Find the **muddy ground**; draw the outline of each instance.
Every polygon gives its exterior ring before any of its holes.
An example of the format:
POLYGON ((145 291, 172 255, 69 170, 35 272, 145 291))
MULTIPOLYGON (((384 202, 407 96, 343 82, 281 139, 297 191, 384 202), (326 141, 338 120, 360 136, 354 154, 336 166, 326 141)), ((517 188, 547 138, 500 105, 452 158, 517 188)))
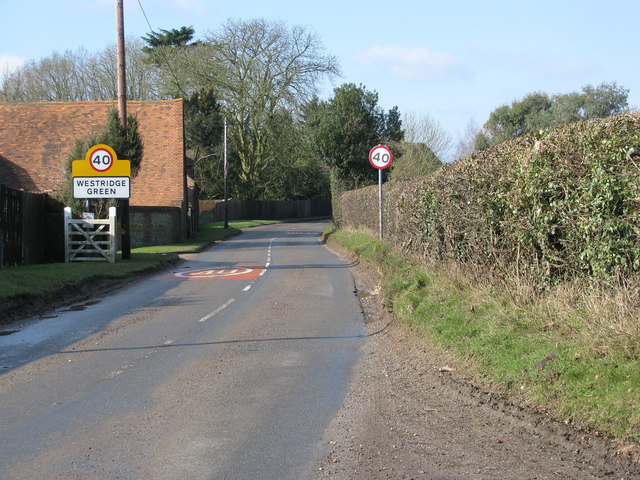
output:
POLYGON ((313 479, 427 479, 431 480, 490 479, 640 479, 640 464, 637 452, 630 452, 574 426, 552 421, 543 415, 521 407, 471 382, 454 359, 419 340, 384 308, 375 275, 361 265, 353 269, 367 322, 366 329, 369 336, 362 349, 362 358, 354 372, 353 385, 341 411, 329 429, 322 443, 323 454, 314 467, 313 479))

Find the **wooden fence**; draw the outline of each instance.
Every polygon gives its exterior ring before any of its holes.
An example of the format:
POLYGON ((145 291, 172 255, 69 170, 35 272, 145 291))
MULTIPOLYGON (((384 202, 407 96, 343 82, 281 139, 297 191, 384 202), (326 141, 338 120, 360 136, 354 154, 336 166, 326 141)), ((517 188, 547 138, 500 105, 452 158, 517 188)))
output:
POLYGON ((10 188, 0 183, 0 266, 42 263, 58 261, 63 261, 64 255, 62 211, 63 205, 45 194, 36 194, 10 188))
MULTIPOLYGON (((255 219, 262 220, 275 220, 331 216, 331 200, 267 201, 238 200, 233 199, 228 201, 228 220, 237 220, 255 219)), ((224 221, 224 200, 199 200, 200 222, 224 221)))
POLYGON ((23 230, 22 226, 24 221, 22 196, 20 191, 14 190, 0 184, 0 266, 22 263, 22 248, 23 230))

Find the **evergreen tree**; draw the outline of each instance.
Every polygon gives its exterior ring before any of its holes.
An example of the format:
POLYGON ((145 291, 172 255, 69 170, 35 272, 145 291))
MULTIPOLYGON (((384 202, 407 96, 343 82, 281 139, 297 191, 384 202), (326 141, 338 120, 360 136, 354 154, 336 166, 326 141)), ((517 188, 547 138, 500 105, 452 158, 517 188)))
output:
POLYGON ((194 167, 195 180, 208 198, 222 198, 224 194, 224 169, 223 148, 224 118, 221 105, 212 90, 208 89, 195 93, 184 102, 185 129, 185 138, 187 153, 194 167))
POLYGON ((161 29, 159 33, 154 31, 141 38, 149 45, 143 48, 144 53, 151 53, 154 49, 165 46, 168 47, 183 47, 189 45, 195 33, 194 27, 186 27, 184 26, 179 29, 173 29, 169 30, 161 29))
POLYGON ((312 102, 307 109, 308 125, 313 144, 317 153, 331 169, 333 181, 339 183, 338 190, 346 190, 375 183, 378 178, 368 160, 368 152, 375 146, 379 144, 399 142, 403 139, 402 123, 396 106, 386 114, 378 105, 378 93, 365 90, 365 86, 360 86, 350 83, 335 89, 333 98, 325 102, 312 102))
MULTIPOLYGON (((138 121, 136 115, 128 115, 127 120, 127 127, 126 131, 122 128, 119 115, 116 109, 108 112, 106 124, 100 133, 90 135, 83 139, 76 139, 68 158, 67 167, 68 180, 65 189, 56 196, 58 200, 72 208, 74 214, 79 215, 85 210, 85 200, 74 199, 71 172, 72 161, 84 159, 87 152, 92 146, 99 144, 105 144, 114 149, 118 159, 131 161, 131 174, 132 178, 136 176, 141 164, 144 149, 142 139, 138 131, 138 121)), ((92 209, 98 218, 107 217, 108 207, 117 205, 117 201, 113 199, 100 199, 91 201, 92 209)))

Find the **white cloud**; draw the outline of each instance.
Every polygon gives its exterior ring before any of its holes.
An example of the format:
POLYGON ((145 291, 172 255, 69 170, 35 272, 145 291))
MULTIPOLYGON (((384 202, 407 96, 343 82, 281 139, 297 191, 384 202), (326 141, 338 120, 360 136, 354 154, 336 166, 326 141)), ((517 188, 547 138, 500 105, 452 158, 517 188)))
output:
POLYGON ((356 59, 359 63, 381 69, 387 69, 395 76, 405 80, 418 80, 442 78, 461 73, 457 60, 450 55, 431 51, 426 46, 412 47, 393 45, 385 46, 375 46, 357 55, 356 59))
POLYGON ((6 73, 10 73, 14 71, 26 63, 25 59, 15 55, 9 54, 0 54, 0 75, 6 73))

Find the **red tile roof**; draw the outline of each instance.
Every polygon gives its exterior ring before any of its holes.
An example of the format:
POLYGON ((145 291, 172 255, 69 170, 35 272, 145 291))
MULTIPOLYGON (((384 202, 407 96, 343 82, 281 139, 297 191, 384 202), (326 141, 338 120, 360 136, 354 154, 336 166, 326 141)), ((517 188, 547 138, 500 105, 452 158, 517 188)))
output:
MULTIPOLYGON (((92 133, 101 131, 106 122, 108 112, 116 107, 116 101, 90 101, 86 102, 51 102, 24 104, 12 104, 0 103, 0 183, 34 192, 52 192, 60 189, 64 183, 67 157, 76 139, 85 137, 92 133)), ((127 101, 127 111, 129 115, 136 114, 139 122, 139 131, 144 143, 144 156, 138 176, 132 180, 130 205, 135 206, 182 206, 185 194, 183 111, 183 99, 161 101, 127 101)))

